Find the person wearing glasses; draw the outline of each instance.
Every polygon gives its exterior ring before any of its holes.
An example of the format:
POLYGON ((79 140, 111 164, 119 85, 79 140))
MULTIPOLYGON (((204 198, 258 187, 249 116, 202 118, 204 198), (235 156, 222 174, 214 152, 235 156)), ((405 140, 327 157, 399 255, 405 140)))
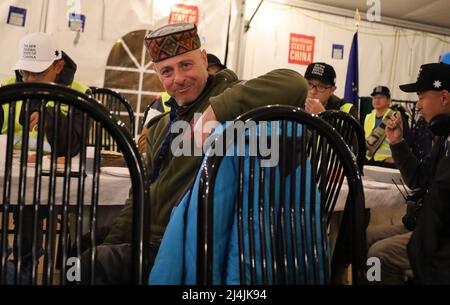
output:
POLYGON ((330 65, 323 62, 318 62, 309 64, 305 73, 305 78, 308 83, 308 96, 305 102, 305 110, 312 114, 318 114, 327 110, 340 110, 350 114, 358 120, 358 115, 357 110, 352 103, 347 102, 334 95, 336 88, 336 74, 334 68, 330 65))
MULTIPOLYGON (((336 89, 336 74, 334 68, 330 65, 323 62, 316 62, 309 65, 308 66, 305 73, 305 78, 308 84, 308 95, 306 99, 304 109, 311 114, 318 114, 327 110, 336 110, 348 113, 358 120, 358 115, 357 110, 352 103, 347 102, 333 94, 336 89)), ((348 284, 347 273, 347 269, 350 262, 349 257, 341 258, 341 261, 336 261, 337 269, 336 276, 333 282, 340 284, 348 284)), ((340 223, 343 216, 343 211, 335 211, 332 216, 330 225, 332 229, 330 238, 333 240, 336 239, 335 233, 339 230, 340 223)), ((346 247, 351 247, 350 241, 345 242, 346 247)))
MULTIPOLYGON (((27 35, 20 40, 18 52, 19 59, 12 69, 16 75, 3 81, 0 86, 23 82, 54 83, 65 86, 80 92, 90 94, 90 88, 74 80, 74 76, 77 69, 75 62, 64 52, 57 48, 50 35, 38 32, 27 35)), ((63 162, 66 155, 67 142, 67 133, 69 121, 67 118, 68 106, 63 104, 60 109, 61 113, 58 132, 54 131, 53 120, 56 111, 50 102, 45 108, 45 120, 44 125, 45 137, 43 149, 47 153, 56 148, 59 163, 63 162), (54 137, 57 137, 57 147, 51 147, 54 137)), ((16 115, 14 119, 14 149, 20 149, 22 140, 23 124, 28 120, 30 129, 29 144, 30 150, 36 149, 38 131, 40 101, 34 101, 30 99, 30 117, 25 118, 24 108, 21 101, 16 102, 16 115)), ((22 241, 22 270, 27 270, 23 273, 22 283, 30 283, 31 277, 32 229, 33 207, 30 205, 25 207, 23 212, 22 241)), ((82 133, 82 112, 75 110, 73 117, 71 149, 71 158, 80 152, 82 145, 81 137, 82 133)), ((0 130, 2 134, 6 134, 8 130, 9 112, 9 104, 3 104, 0 108, 0 130)), ((48 212, 48 208, 41 207, 39 211, 39 218, 41 225, 48 212)), ((36 154, 32 153, 28 155, 28 163, 35 163, 36 154)), ((38 247, 42 247, 42 231, 38 233, 38 247)), ((14 224, 18 219, 17 210, 13 212, 14 224)), ((13 252, 17 250, 15 244, 13 252)))

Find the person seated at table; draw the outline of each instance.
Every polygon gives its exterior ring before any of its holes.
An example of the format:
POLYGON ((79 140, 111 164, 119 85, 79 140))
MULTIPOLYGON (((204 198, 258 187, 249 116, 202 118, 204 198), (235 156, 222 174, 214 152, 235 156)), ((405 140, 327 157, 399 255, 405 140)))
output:
MULTIPOLYGON (((63 51, 58 48, 50 35, 48 34, 37 32, 28 35, 22 38, 19 44, 19 59, 12 68, 15 72, 15 76, 9 78, 3 81, 0 85, 1 86, 22 82, 31 82, 54 83, 66 86, 72 89, 83 93, 90 94, 90 88, 74 80, 74 76, 77 69, 76 63, 63 51)), ((53 105, 50 103, 46 105, 45 137, 48 143, 43 147, 48 151, 54 137, 57 137, 57 147, 55 147, 58 156, 62 156, 66 155, 67 131, 68 122, 67 115, 68 105, 62 105, 61 110, 62 114, 59 126, 59 132, 55 133, 53 126, 53 120, 54 112, 53 105)), ((79 151, 81 147, 81 121, 82 117, 80 111, 74 111, 72 134, 71 150, 72 156, 76 155, 79 151)), ((37 136, 37 128, 39 121, 39 115, 38 111, 40 101, 35 101, 31 100, 29 121, 30 135, 31 139, 30 144, 35 147, 37 136)), ((16 102, 16 117, 14 121, 14 133, 18 140, 21 139, 23 125, 26 118, 24 116, 24 108, 21 101, 16 102)), ((1 110, 3 119, 0 123, 2 135, 6 133, 8 128, 8 122, 9 104, 3 104, 1 110)))
MULTIPOLYGON (((55 42, 49 34, 37 32, 24 36, 20 41, 18 50, 19 59, 12 68, 16 75, 1 82, 1 86, 23 82, 56 83, 80 92, 90 94, 90 88, 74 80, 74 76, 78 66, 65 52, 58 48, 55 42)), ((45 110, 46 119, 44 125, 45 132, 44 151, 49 152, 56 148, 56 153, 59 158, 58 163, 64 162, 62 156, 66 156, 68 121, 67 115, 68 105, 61 105, 61 113, 58 132, 54 130, 53 123, 54 109, 52 104, 47 104, 45 110), (57 147, 51 147, 54 137, 56 137, 57 147)), ((14 136, 17 142, 14 148, 19 149, 25 120, 29 120, 30 136, 30 148, 35 150, 37 142, 37 128, 39 121, 39 113, 40 101, 30 100, 30 118, 25 118, 24 108, 21 100, 16 103, 16 115, 14 119, 14 136)), ((22 259, 23 269, 31 270, 32 228, 33 206, 25 206, 23 212, 22 259)), ((79 110, 74 110, 71 140, 71 157, 75 156, 81 150, 82 114, 79 110)), ((3 104, 0 108, 0 125, 2 134, 6 134, 8 130, 9 112, 9 104, 3 104)), ((41 207, 39 211, 40 227, 49 209, 41 207)), ((39 231, 37 244, 41 246, 43 232, 39 231)), ((35 163, 35 153, 29 156, 28 162, 35 163)), ((16 210, 13 214, 14 223, 18 222, 18 215, 16 210)))
POLYGON ((207 57, 208 65, 207 70, 209 75, 214 75, 223 70, 223 69, 227 69, 226 65, 222 64, 222 63, 218 57, 211 53, 207 53, 207 57))
MULTIPOLYGON (((385 122, 389 119, 391 115, 396 115, 397 112, 390 108, 391 102, 391 96, 389 88, 385 86, 376 86, 371 93, 372 99, 372 105, 374 110, 365 117, 364 124, 364 128, 366 140, 366 146, 367 150, 366 154, 367 164, 392 167, 394 162, 384 130, 385 122)), ((407 127, 407 122, 404 121, 404 126, 407 127)), ((404 132, 404 137, 407 138, 406 132, 404 132)))
MULTIPOLYGON (((214 75, 208 75, 206 50, 200 50, 201 46, 196 25, 191 23, 177 23, 164 26, 151 32, 145 39, 145 44, 158 76, 171 98, 168 102, 171 108, 170 112, 162 114, 152 119, 148 124, 147 147, 147 163, 151 179, 149 189, 152 207, 150 226, 151 235, 149 261, 152 265, 173 209, 191 185, 203 157, 195 154, 176 156, 171 148, 178 133, 169 132, 174 123, 182 123, 193 128, 184 135, 191 146, 201 147, 213 128, 212 122, 223 122, 231 120, 243 113, 255 108, 275 103, 283 103, 299 107, 303 107, 307 92, 307 83, 301 75, 293 70, 279 69, 242 83, 233 71, 225 69, 214 75), (199 118, 193 117, 197 113, 199 118)), ((133 205, 131 200, 127 200, 126 205, 114 222, 112 228, 103 245, 97 246, 97 256, 95 262, 95 284, 130 283, 131 259, 131 229, 133 205)), ((89 262, 89 253, 85 253, 81 260, 81 275, 83 282, 87 283, 89 262)))
POLYGON ((419 99, 416 106, 437 138, 429 156, 420 161, 416 158, 403 138, 403 120, 398 116, 390 118, 386 123, 385 133, 389 142, 395 164, 399 170, 407 186, 411 189, 420 189, 419 195, 410 203, 402 224, 372 228, 367 231, 368 257, 377 257, 380 261, 381 284, 402 284, 404 272, 412 267, 415 279, 422 283, 449 283, 450 275, 448 216, 448 206, 450 183, 448 176, 450 165, 448 158, 448 139, 450 127, 450 64, 437 63, 422 65, 416 82, 400 86, 401 90, 407 92, 417 92, 419 99))
POLYGON ((351 103, 344 100, 336 96, 334 93, 336 89, 336 72, 332 66, 323 62, 318 62, 309 64, 305 72, 305 77, 308 82, 308 96, 305 103, 305 110, 312 114, 318 114, 326 110, 339 110, 348 113, 357 119, 358 119, 358 115, 356 107, 351 103))

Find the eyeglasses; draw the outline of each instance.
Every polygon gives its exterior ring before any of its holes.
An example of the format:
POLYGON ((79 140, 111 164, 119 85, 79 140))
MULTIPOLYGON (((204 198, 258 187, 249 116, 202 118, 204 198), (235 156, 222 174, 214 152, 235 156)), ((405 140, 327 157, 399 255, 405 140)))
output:
POLYGON ((39 80, 43 79, 53 67, 53 64, 45 70, 41 72, 32 72, 24 70, 18 70, 19 74, 23 77, 21 78, 27 79, 31 77, 34 79, 39 80))
POLYGON ((317 92, 322 93, 327 89, 329 89, 333 86, 327 86, 320 84, 315 85, 312 83, 308 82, 308 86, 309 90, 313 90, 313 88, 316 88, 317 92))

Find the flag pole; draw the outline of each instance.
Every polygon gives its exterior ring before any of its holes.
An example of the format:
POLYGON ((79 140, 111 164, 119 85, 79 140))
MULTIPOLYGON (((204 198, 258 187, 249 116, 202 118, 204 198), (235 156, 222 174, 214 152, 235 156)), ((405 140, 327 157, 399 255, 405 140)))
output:
POLYGON ((356 32, 358 32, 359 27, 361 19, 361 17, 358 9, 357 7, 355 13, 354 17, 355 23, 356 32))
MULTIPOLYGON (((358 8, 356 8, 354 17, 355 23, 356 33, 358 33, 360 23, 361 19, 361 17, 358 8)), ((358 93, 358 102, 357 100, 358 114, 361 110, 361 101, 358 93)))

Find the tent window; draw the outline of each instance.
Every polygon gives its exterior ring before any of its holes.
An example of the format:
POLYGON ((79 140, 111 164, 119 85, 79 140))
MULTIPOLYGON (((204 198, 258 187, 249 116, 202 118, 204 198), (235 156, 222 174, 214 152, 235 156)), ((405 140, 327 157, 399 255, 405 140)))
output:
POLYGON ((153 68, 153 64, 148 57, 143 41, 144 37, 150 31, 144 30, 137 30, 129 33, 117 40, 110 52, 107 62, 104 81, 104 87, 113 89, 122 94, 131 104, 136 115, 136 127, 139 131, 141 121, 146 107, 154 101, 159 96, 159 92, 164 90, 153 68))

